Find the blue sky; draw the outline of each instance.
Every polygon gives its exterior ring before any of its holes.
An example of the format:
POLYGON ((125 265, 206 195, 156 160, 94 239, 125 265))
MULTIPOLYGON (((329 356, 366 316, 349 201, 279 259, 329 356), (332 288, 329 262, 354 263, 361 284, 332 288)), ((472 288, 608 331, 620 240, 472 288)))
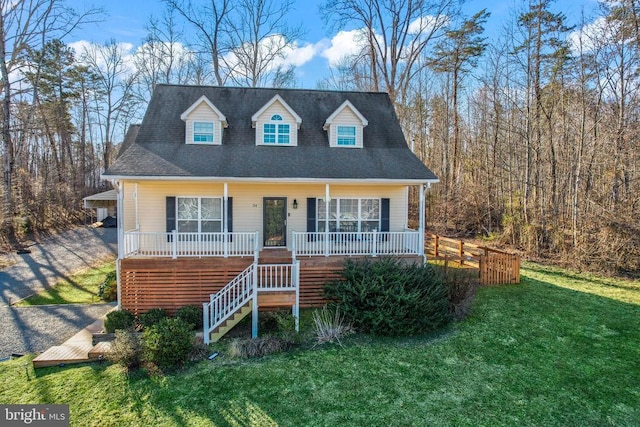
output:
MULTIPOLYGON (((348 52, 354 46, 349 33, 338 34, 329 32, 324 26, 317 7, 324 0, 296 0, 296 6, 291 16, 292 23, 302 23, 306 33, 298 43, 298 48, 291 59, 298 67, 296 71, 299 87, 314 88, 318 80, 328 74, 330 61, 348 52)), ((160 16, 165 8, 161 0, 110 0, 106 1, 76 0, 69 0, 68 4, 77 9, 89 8, 93 5, 103 7, 107 13, 104 22, 88 25, 75 33, 68 41, 102 43, 112 38, 119 42, 131 43, 134 50, 141 42, 146 34, 145 27, 151 15, 160 16)), ((523 6, 520 0, 495 0, 491 2, 484 0, 468 0, 463 8, 469 16, 485 7, 492 14, 485 27, 489 42, 498 35, 502 25, 511 19, 512 10, 523 6)), ((587 16, 592 15, 597 0, 558 0, 553 7, 556 11, 563 11, 567 16, 570 24, 578 24, 583 9, 587 16)))

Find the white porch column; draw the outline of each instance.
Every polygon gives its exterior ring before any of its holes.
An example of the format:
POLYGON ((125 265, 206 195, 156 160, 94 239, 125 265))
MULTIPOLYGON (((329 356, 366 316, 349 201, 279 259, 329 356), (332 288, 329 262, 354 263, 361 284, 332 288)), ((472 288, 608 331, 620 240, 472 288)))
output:
POLYGON ((419 209, 419 244, 420 246, 419 251, 419 255, 424 256, 425 234, 425 197, 430 185, 429 183, 421 185, 420 192, 419 209))
POLYGON ((325 190, 325 256, 328 257, 329 255, 329 246, 330 242, 329 235, 329 217, 330 209, 329 207, 331 198, 330 197, 330 184, 327 183, 325 190))

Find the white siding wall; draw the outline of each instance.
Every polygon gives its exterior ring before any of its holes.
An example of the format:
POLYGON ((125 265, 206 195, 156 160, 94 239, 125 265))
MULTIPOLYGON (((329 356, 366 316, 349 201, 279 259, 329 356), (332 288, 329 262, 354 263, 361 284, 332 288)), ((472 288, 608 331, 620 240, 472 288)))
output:
MULTIPOLYGON (((270 122, 270 118, 275 114, 280 114, 283 118, 282 124, 290 124, 290 142, 289 146, 297 146, 297 125, 295 117, 287 110, 281 102, 276 100, 273 104, 268 107, 258 118, 256 125, 256 145, 263 145, 263 125, 268 122, 270 122)), ((268 144, 269 146, 273 145, 280 146, 285 146, 287 145, 275 144, 268 144)))
POLYGON ((186 124, 185 141, 188 145, 193 143, 193 124, 195 121, 214 122, 214 145, 220 145, 222 142, 222 125, 216 113, 203 101, 191 112, 187 118, 186 124))
POLYGON ((124 186, 123 195, 123 211, 124 218, 118 218, 118 221, 123 221, 122 223, 124 231, 129 231, 135 229, 136 225, 135 220, 135 211, 136 201, 134 197, 134 194, 136 187, 135 183, 125 182, 123 188, 124 186))
MULTIPOLYGON (((362 122, 358 116, 348 107, 346 107, 334 118, 329 128, 330 138, 330 144, 333 148, 337 146, 337 126, 356 126, 356 147, 363 147, 363 129, 362 122)), ((340 146, 340 148, 345 148, 344 146, 340 146)))
MULTIPOLYGON (((287 197, 287 228, 288 234, 287 243, 291 244, 291 231, 305 232, 307 215, 306 208, 307 198, 325 198, 325 184, 241 183, 228 183, 228 196, 233 198, 233 232, 248 232, 261 231, 263 224, 263 197, 287 197), (298 208, 293 210, 293 200, 297 200, 298 208)), ((224 192, 223 183, 161 182, 138 182, 138 196, 140 232, 166 232, 166 196, 177 196, 222 197, 224 192)), ((403 231, 407 221, 407 192, 405 186, 397 185, 330 185, 330 198, 390 198, 390 231, 403 231)), ((125 198, 125 230, 134 229, 134 215, 133 196, 125 198)), ((126 192, 134 187, 133 183, 125 183, 126 192)), ((264 238, 261 232, 260 241, 264 238)))

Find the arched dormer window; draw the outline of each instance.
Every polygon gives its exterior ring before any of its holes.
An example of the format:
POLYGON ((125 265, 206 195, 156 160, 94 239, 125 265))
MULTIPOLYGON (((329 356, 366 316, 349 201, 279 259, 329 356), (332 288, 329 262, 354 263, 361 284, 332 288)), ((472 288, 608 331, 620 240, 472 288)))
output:
POLYGON ((263 124, 263 144, 290 144, 290 125, 286 123, 282 123, 284 118, 278 114, 271 115, 270 121, 263 124))

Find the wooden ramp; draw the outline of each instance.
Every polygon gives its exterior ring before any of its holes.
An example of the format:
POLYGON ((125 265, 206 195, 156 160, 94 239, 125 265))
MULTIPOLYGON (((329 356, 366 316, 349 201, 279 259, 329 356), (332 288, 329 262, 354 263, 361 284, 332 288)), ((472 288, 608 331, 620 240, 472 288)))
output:
POLYGON ((32 361, 34 368, 79 363, 98 360, 108 351, 103 343, 99 343, 94 347, 93 342, 93 333, 101 332, 103 328, 103 321, 100 319, 82 330, 61 345, 52 347, 40 354, 32 361))

